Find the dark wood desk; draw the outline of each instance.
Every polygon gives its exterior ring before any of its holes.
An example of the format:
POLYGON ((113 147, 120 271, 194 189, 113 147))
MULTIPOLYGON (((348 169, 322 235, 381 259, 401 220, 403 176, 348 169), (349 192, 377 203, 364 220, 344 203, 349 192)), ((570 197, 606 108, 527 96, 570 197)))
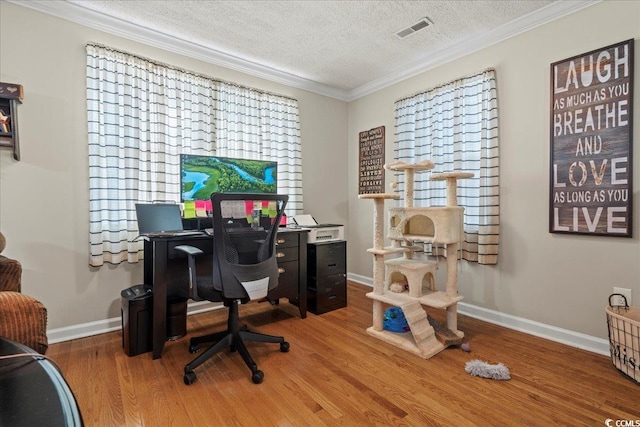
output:
MULTIPOLYGON (((61 374, 51 361, 35 356, 24 356, 16 358, 0 359, 0 426, 10 426, 14 427, 25 426, 59 426, 63 427, 83 425, 81 414, 71 390, 61 374)), ((31 349, 18 343, 0 337, 0 356, 30 353, 36 353, 31 349)))
MULTIPOLYGON (((144 245, 144 283, 153 285, 152 336, 153 360, 160 357, 167 337, 166 332, 167 298, 188 298, 188 277, 187 256, 174 248, 180 245, 190 245, 200 249, 206 254, 198 257, 196 268, 200 274, 211 270, 212 257, 205 255, 213 252, 213 236, 204 235, 163 238, 146 238, 144 245)), ((302 318, 306 318, 307 306, 307 257, 306 250, 307 232, 303 230, 282 228, 278 233, 277 240, 278 263, 280 271, 279 284, 267 297, 276 302, 283 297, 288 298, 289 302, 298 306, 302 318)), ((237 233, 238 245, 239 252, 252 250, 257 234, 249 233, 237 233)))

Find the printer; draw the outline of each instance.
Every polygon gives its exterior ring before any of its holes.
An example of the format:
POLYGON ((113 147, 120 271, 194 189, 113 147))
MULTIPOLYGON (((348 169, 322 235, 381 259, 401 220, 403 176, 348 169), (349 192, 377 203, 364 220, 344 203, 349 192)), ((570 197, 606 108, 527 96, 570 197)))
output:
POLYGON ((309 233, 307 240, 308 243, 318 243, 344 240, 344 226, 339 224, 319 224, 310 214, 301 214, 293 217, 293 221, 299 228, 308 229, 309 233))

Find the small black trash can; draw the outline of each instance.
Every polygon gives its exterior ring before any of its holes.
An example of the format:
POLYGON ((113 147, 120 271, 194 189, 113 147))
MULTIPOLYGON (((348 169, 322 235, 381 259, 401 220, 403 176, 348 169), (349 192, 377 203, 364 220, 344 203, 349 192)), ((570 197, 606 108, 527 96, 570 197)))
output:
POLYGON ((127 356, 135 356, 152 350, 152 320, 153 298, 151 285, 142 284, 130 287, 121 291, 121 297, 122 307, 121 311, 122 319, 122 345, 127 356))
POLYGON ((168 341, 176 340, 186 335, 187 303, 187 299, 181 298, 169 298, 167 301, 167 317, 166 328, 167 326, 166 335, 168 341))

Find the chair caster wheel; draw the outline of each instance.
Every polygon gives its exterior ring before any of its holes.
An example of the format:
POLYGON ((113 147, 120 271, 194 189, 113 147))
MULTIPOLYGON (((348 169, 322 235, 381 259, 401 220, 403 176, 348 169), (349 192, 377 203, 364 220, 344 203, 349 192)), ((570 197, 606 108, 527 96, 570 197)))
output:
POLYGON ((286 341, 280 344, 280 351, 283 352, 288 352, 290 347, 290 344, 286 341))
POLYGON ((252 375, 252 380, 255 384, 259 384, 263 381, 264 377, 264 373, 260 370, 256 370, 252 375))
POLYGON ((199 351, 199 345, 195 344, 189 346, 189 351, 192 355, 193 354, 199 351))
POLYGON ((196 376, 195 372, 191 371, 185 373, 183 378, 184 382, 186 385, 190 385, 194 383, 195 382, 197 377, 196 376))

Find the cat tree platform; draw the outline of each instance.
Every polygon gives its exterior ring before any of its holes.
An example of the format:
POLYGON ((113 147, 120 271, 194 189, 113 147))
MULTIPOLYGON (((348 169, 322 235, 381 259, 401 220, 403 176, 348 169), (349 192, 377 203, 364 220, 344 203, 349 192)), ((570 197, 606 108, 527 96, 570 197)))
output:
POLYGON ((441 291, 426 291, 421 297, 417 298, 410 296, 408 292, 397 293, 389 291, 386 291, 381 294, 370 292, 365 295, 374 300, 395 306, 400 306, 407 303, 416 301, 423 305, 434 308, 441 309, 445 309, 456 304, 465 298, 463 296, 457 295, 452 297, 441 291))

